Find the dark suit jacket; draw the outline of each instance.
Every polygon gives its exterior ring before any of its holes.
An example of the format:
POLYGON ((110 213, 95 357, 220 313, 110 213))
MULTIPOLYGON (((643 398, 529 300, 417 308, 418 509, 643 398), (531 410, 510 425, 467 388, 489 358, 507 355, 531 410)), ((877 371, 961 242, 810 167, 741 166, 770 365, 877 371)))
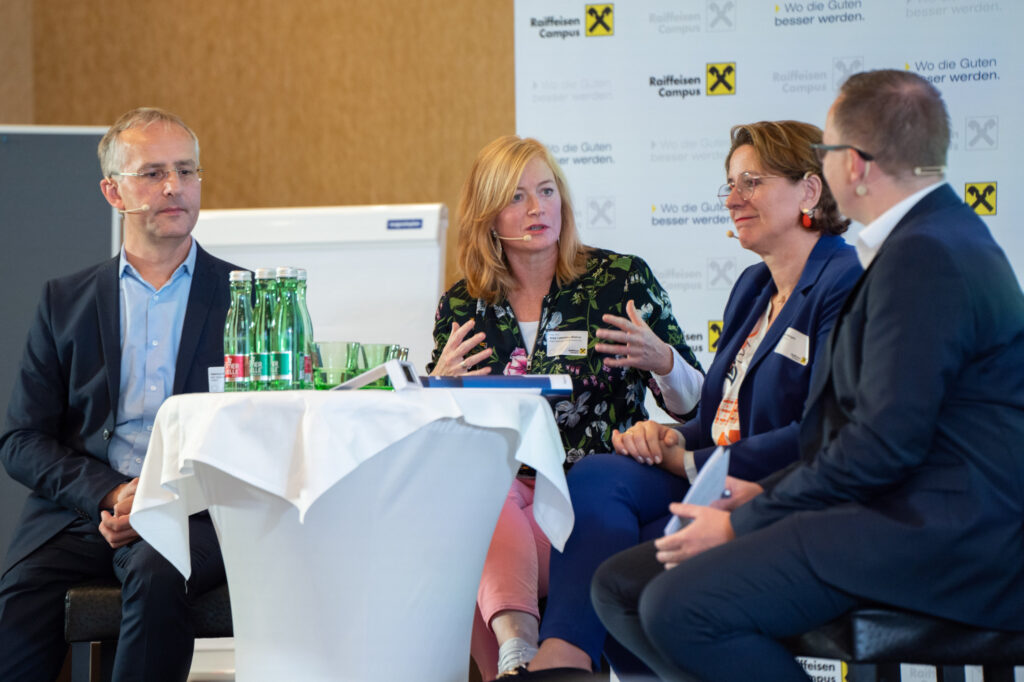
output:
POLYGON ((981 626, 1024 630, 1024 296, 1007 259, 984 224, 946 184, 920 200, 889 235, 842 310, 819 371, 815 371, 800 434, 801 463, 767 483, 766 492, 733 513, 733 525, 739 535, 775 522, 793 523, 813 569, 826 582, 860 597, 981 626))
MULTIPOLYGON (((854 249, 839 236, 822 235, 812 250, 796 287, 754 354, 739 392, 739 409, 742 440, 730 447, 730 474, 748 480, 757 480, 794 462, 798 456, 798 428, 809 386, 812 367, 816 364, 844 300, 862 271, 854 249), (808 363, 802 365, 774 351, 783 335, 790 328, 808 336, 809 345, 808 363)), ((715 358, 706 375, 697 416, 678 430, 685 436, 688 449, 694 450, 696 464, 699 469, 715 450, 710 430, 722 397, 724 379, 737 353, 777 290, 766 265, 761 262, 744 270, 731 291, 724 313, 724 324, 715 358)))
MULTIPOLYGON (((6 430, 0 438, 0 458, 11 477, 32 489, 8 552, 5 571, 80 517, 99 524, 99 503, 110 490, 129 479, 110 467, 106 453, 115 422, 120 382, 120 355, 118 258, 47 283, 27 340, 25 352, 9 403, 6 430)), ((223 329, 229 301, 228 273, 235 267, 208 254, 199 246, 179 347, 173 390, 174 394, 208 391, 207 368, 223 364, 223 329)))

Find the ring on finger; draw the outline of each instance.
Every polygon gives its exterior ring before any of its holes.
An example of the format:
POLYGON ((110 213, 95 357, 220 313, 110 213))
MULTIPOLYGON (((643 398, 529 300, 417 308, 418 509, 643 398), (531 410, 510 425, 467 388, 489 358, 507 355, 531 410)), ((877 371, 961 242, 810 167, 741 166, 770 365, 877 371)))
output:
POLYGON ((466 369, 466 366, 465 361, 463 358, 461 361, 460 359, 459 365, 462 369, 466 369))

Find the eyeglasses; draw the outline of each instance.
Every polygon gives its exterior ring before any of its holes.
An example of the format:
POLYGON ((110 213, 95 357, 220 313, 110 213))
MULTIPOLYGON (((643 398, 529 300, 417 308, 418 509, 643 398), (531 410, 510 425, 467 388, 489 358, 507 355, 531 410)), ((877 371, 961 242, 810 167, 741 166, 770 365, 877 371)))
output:
POLYGON ((852 145, 843 144, 835 145, 831 145, 813 143, 810 145, 815 152, 819 162, 823 164, 826 153, 830 151, 839 151, 849 149, 855 152, 865 161, 874 161, 874 156, 852 145))
POLYGON ((750 199, 757 188, 765 179, 778 178, 783 176, 767 175, 756 175, 747 171, 740 174, 739 178, 736 182, 731 181, 724 184, 719 188, 717 195, 720 199, 727 199, 734 190, 738 190, 741 198, 745 201, 750 199))
POLYGON ((179 168, 177 169, 155 169, 137 172, 120 171, 113 174, 116 175, 139 178, 143 182, 150 185, 158 185, 164 183, 172 173, 177 174, 180 184, 187 185, 202 182, 203 168, 179 168))

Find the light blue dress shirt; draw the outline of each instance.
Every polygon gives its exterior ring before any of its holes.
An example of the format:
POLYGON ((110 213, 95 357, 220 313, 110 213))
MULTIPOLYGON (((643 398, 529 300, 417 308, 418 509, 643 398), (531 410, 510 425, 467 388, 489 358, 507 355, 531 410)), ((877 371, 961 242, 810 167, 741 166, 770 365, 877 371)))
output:
POLYGON ((193 239, 188 255, 166 283, 158 290, 144 280, 127 260, 122 246, 119 265, 120 331, 121 353, 119 394, 114 432, 108 450, 110 466, 124 475, 134 478, 140 474, 157 411, 164 400, 172 394, 178 351, 196 259, 196 243, 193 239))

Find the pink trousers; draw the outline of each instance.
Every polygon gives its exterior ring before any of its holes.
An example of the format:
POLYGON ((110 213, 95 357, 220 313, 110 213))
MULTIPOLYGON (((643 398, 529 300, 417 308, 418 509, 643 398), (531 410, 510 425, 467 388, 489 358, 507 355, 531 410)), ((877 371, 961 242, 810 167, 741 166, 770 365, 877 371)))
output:
POLYGON ((535 522, 533 514, 534 478, 517 478, 513 483, 500 514, 484 565, 478 596, 471 646, 471 654, 484 680, 493 680, 497 674, 498 643, 489 625, 494 616, 504 610, 523 611, 539 618, 538 600, 547 594, 550 542, 535 522))

